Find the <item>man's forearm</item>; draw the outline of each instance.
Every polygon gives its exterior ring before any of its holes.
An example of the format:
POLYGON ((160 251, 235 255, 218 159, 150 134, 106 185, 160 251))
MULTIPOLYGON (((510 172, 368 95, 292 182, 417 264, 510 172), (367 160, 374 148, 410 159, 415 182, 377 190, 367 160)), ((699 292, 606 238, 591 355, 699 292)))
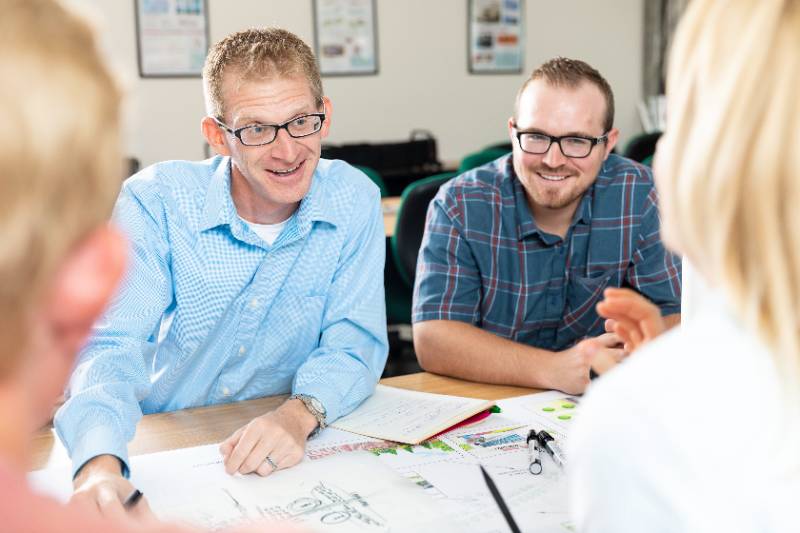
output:
POLYGON ((443 320, 417 322, 413 327, 414 345, 420 365, 427 371, 479 382, 545 388, 552 388, 551 370, 558 354, 546 350, 535 348, 502 338, 463 322, 443 320))

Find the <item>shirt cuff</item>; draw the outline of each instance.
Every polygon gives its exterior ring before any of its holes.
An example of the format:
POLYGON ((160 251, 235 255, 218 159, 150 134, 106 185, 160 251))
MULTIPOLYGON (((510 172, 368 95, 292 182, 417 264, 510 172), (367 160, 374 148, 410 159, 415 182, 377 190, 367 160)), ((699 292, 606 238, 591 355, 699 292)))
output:
POLYGON ((660 306, 660 310, 662 317, 669 315, 676 314, 681 314, 681 304, 672 304, 670 305, 660 306))
POLYGON ((77 440, 70 454, 73 462, 72 467, 72 477, 74 478, 77 473, 84 464, 95 457, 102 455, 112 455, 120 459, 122 466, 122 475, 127 478, 130 476, 129 460, 127 450, 127 443, 117 436, 110 427, 104 426, 96 426, 83 434, 77 440))

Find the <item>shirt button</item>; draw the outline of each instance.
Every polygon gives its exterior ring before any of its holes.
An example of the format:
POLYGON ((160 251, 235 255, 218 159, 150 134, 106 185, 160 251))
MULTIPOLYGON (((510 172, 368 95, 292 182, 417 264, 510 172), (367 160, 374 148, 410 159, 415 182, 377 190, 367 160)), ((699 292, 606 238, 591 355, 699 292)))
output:
POLYGON ((244 346, 240 346, 238 352, 240 356, 245 354, 246 350, 244 346))
POLYGON ((258 299, 255 298, 250 301, 250 307, 254 309, 258 306, 258 299))
POLYGON ((230 396, 231 393, 229 388, 227 387, 223 387, 222 390, 223 395, 227 397, 230 396))

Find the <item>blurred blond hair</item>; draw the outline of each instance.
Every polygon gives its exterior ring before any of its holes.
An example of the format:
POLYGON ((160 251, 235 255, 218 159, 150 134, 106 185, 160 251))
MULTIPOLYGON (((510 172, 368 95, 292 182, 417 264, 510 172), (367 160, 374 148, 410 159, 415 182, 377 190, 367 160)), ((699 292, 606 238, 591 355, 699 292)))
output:
POLYGON ((796 420, 800 403, 800 96, 800 3, 796 0, 692 0, 678 29, 671 54, 668 78, 668 127, 657 154, 658 185, 662 193, 665 238, 686 254, 711 284, 723 289, 744 327, 752 328, 772 352, 782 380, 791 418, 796 420))
POLYGON ((0 378, 9 371, 25 348, 27 325, 50 280, 68 251, 109 217, 119 187, 122 167, 119 140, 119 118, 120 92, 100 57, 93 32, 86 23, 53 0, 0 0, 0 175, 0 348, 0 378))

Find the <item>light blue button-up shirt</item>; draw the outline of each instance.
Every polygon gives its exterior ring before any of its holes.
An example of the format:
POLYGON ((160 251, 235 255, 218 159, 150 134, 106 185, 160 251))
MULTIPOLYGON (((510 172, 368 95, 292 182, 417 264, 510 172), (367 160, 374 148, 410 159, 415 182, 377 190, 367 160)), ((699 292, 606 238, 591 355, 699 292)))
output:
POLYGON ((97 454, 113 454, 128 463, 127 447, 141 415, 291 392, 313 395, 325 406, 329 423, 350 412, 372 393, 384 367, 388 351, 383 280, 385 241, 379 191, 365 175, 342 161, 320 160, 309 192, 272 246, 265 244, 238 216, 230 194, 230 158, 216 157, 203 162, 172 161, 151 166, 125 182, 115 208, 114 219, 131 240, 131 263, 120 290, 103 317, 99 320, 70 380, 66 402, 56 415, 55 426, 73 461, 74 471, 97 454))

